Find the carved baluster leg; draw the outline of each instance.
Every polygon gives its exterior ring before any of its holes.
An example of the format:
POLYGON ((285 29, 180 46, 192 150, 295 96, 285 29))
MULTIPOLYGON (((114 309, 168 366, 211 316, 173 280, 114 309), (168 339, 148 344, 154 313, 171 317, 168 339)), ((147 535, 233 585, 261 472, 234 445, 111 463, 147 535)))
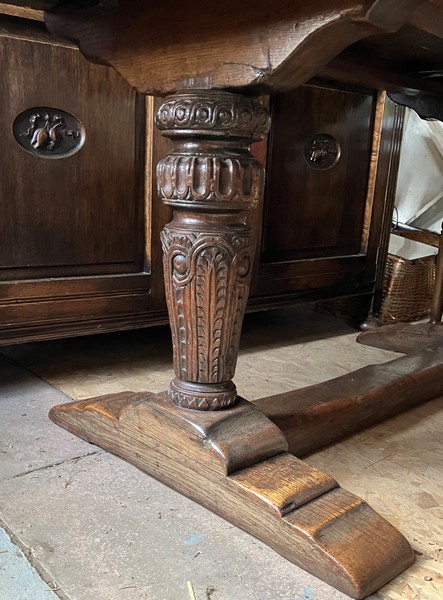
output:
POLYGON ((167 391, 173 403, 181 407, 199 410, 216 410, 232 406, 236 401, 236 390, 232 380, 236 363, 242 322, 248 296, 254 248, 253 232, 245 225, 245 211, 256 205, 262 194, 264 171, 249 151, 250 142, 260 140, 269 128, 269 114, 258 99, 217 91, 196 93, 182 93, 166 99, 157 113, 156 124, 163 134, 173 140, 173 151, 158 164, 157 175, 159 193, 164 202, 174 208, 173 220, 162 231, 166 293, 173 340, 175 377, 167 391))
POLYGON ((254 247, 251 230, 245 225, 245 211, 255 205, 261 196, 264 173, 249 151, 249 144, 266 133, 270 117, 258 99, 221 92, 182 93, 164 101, 157 115, 157 126, 174 141, 172 153, 160 162, 158 169, 159 190, 163 200, 174 208, 173 219, 162 232, 166 286, 174 348, 175 377, 167 393, 155 394, 126 392, 58 406, 51 410, 50 417, 69 431, 116 454, 267 543, 280 554, 355 598, 363 598, 383 585, 413 562, 413 552, 404 537, 369 507, 364 501, 339 487, 337 481, 288 454, 288 442, 280 429, 254 405, 237 396, 233 380, 241 326, 248 293, 254 247))

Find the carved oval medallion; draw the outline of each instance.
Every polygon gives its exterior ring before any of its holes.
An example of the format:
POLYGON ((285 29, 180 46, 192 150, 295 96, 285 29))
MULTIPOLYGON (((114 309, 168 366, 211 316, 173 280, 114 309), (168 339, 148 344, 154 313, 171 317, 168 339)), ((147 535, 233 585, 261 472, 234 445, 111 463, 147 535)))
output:
POLYGON ((47 107, 33 107, 22 112, 15 119, 12 127, 14 136, 18 144, 25 150, 40 157, 54 159, 70 156, 79 151, 85 142, 85 131, 83 126, 77 118, 63 110, 47 107))
POLYGON ((313 135, 306 141, 304 149, 304 157, 309 166, 315 169, 322 170, 326 170, 331 168, 336 165, 340 157, 341 151, 338 141, 332 135, 321 133, 313 135))

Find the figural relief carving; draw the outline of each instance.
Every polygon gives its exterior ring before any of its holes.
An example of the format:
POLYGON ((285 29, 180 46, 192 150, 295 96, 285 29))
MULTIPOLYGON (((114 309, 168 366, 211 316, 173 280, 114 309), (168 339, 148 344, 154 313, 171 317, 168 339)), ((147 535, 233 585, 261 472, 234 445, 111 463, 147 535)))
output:
POLYGON ((85 140, 85 132, 81 123, 72 115, 62 110, 46 107, 30 108, 19 114, 13 122, 13 134, 19 145, 27 151, 44 158, 62 158, 70 156, 80 150, 85 140))
POLYGON ((326 170, 335 166, 340 158, 341 150, 339 143, 334 137, 328 134, 320 133, 311 136, 306 142, 304 150, 304 157, 309 166, 318 170, 326 170))

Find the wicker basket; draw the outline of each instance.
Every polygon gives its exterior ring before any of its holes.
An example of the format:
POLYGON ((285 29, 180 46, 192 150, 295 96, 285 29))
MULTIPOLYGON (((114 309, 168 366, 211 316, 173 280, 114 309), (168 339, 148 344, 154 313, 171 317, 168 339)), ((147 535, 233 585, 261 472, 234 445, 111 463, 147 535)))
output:
POLYGON ((388 256, 383 288, 383 301, 379 317, 382 323, 389 323, 419 320, 429 314, 430 310, 435 278, 435 265, 436 259, 435 255, 412 260, 405 259, 388 253, 388 256))

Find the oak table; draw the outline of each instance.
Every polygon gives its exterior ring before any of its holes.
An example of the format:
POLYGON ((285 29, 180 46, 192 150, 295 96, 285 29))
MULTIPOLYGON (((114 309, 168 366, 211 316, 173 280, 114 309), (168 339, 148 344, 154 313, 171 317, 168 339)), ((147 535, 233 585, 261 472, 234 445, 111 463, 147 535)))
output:
MULTIPOLYGON (((125 393, 55 407, 50 418, 75 434, 118 455, 267 543, 283 556, 354 598, 364 598, 413 563, 413 552, 403 536, 359 498, 340 487, 334 479, 299 460, 289 450, 300 455, 423 400, 442 393, 443 349, 436 347, 299 392, 264 399, 254 404, 237 396, 233 379, 254 254, 254 239, 244 217, 261 199, 265 173, 249 148, 269 131, 269 116, 260 96, 294 89, 315 75, 333 78, 338 72, 351 82, 403 95, 405 105, 418 98, 426 105, 442 98, 441 67, 443 63, 443 0, 395 0, 243 0, 85 1, 67 0, 44 13, 48 30, 77 44, 87 58, 114 67, 138 92, 165 97, 156 115, 156 125, 173 143, 173 150, 157 165, 159 195, 175 212, 162 234, 165 282, 174 349, 175 378, 165 394, 125 393)), ((335 161, 337 152, 333 139, 320 139, 310 148, 313 159, 335 161)))

